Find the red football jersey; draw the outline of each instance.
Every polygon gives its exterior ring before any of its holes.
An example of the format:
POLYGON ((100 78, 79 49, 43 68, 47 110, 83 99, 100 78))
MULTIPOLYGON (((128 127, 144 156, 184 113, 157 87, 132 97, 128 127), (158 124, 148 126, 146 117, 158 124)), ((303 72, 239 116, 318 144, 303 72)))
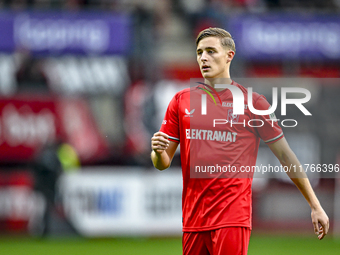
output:
MULTIPOLYGON (((237 86, 244 94, 244 115, 233 115, 233 98, 229 89, 217 92, 218 96, 202 85, 192 88, 185 89, 177 93, 170 102, 160 130, 168 135, 170 140, 179 143, 180 147, 183 181, 182 207, 184 232, 204 231, 233 226, 251 227, 251 189, 253 173, 246 170, 256 165, 256 160, 261 137, 267 144, 277 141, 283 137, 283 133, 277 122, 273 121, 275 115, 255 115, 249 109, 248 104, 247 89, 232 81, 232 85, 237 86), (202 97, 206 97, 206 103, 202 105, 202 97)), ((252 99, 254 108, 258 110, 266 110, 271 106, 263 96, 253 92, 252 99)))

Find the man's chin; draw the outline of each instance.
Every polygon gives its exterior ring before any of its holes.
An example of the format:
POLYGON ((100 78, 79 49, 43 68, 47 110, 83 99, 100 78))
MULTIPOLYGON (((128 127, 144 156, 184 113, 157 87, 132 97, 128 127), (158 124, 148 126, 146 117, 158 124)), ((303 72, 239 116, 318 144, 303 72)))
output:
POLYGON ((209 79, 210 78, 214 78, 214 76, 210 73, 206 72, 208 73, 204 73, 202 74, 203 78, 209 79))

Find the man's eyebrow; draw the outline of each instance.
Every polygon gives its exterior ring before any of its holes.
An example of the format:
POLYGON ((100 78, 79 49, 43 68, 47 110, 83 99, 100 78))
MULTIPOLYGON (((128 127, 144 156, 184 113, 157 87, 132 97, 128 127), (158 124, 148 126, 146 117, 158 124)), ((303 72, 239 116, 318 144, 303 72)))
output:
POLYGON ((213 47, 209 46, 211 47, 207 47, 204 49, 208 50, 212 49, 213 50, 217 50, 217 48, 213 47))
MULTIPOLYGON (((210 46, 206 47, 205 46, 204 50, 212 50, 210 49, 214 50, 218 50, 214 47, 210 46)), ((201 51, 204 49, 201 48, 199 48, 195 51, 199 52, 197 51, 201 51)))

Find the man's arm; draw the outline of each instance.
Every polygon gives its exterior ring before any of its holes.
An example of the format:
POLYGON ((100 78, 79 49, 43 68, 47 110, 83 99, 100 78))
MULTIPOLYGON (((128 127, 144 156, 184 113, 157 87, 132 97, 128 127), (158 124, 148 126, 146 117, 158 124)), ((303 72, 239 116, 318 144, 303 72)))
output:
POLYGON ((328 233, 329 227, 329 220, 327 215, 320 204, 319 200, 318 200, 302 167, 294 152, 290 148, 285 138, 283 138, 278 141, 268 145, 272 151, 279 160, 282 166, 287 166, 288 169, 292 169, 287 174, 301 192, 309 204, 311 208, 311 215, 315 234, 317 234, 320 240, 328 233), (296 169, 296 171, 293 170, 296 169))
POLYGON ((168 135, 162 132, 156 132, 151 139, 151 146, 152 150, 151 155, 151 159, 156 169, 163 170, 169 167, 178 146, 178 143, 174 142, 168 140, 168 135))

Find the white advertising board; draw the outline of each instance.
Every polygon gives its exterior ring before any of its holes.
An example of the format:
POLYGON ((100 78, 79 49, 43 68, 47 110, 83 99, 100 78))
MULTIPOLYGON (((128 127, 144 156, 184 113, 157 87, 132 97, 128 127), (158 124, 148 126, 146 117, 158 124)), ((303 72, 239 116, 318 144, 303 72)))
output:
POLYGON ((59 183, 59 189, 66 216, 80 233, 86 236, 142 235, 180 235, 182 226, 181 221, 182 217, 181 206, 182 180, 181 172, 176 169, 169 169, 168 171, 160 172, 153 170, 146 171, 141 168, 125 168, 91 169, 83 169, 75 173, 69 174, 62 176, 59 183))

